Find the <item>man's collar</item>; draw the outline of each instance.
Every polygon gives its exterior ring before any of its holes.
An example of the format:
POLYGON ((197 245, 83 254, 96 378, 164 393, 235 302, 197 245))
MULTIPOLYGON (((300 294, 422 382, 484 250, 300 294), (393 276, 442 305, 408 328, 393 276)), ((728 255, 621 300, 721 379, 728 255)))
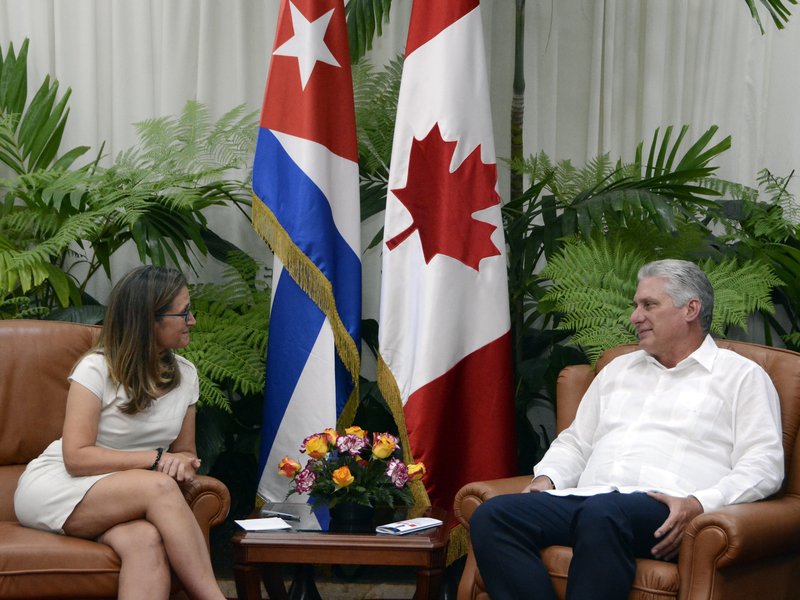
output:
MULTIPOLYGON (((700 346, 688 356, 679 362, 673 369, 679 369, 684 368, 688 365, 690 361, 698 364, 708 371, 711 371, 719 349, 711 336, 707 334, 700 346)), ((644 350, 640 350, 636 353, 640 355, 635 359, 636 362, 645 360, 664 368, 664 365, 658 361, 651 355, 644 350)))

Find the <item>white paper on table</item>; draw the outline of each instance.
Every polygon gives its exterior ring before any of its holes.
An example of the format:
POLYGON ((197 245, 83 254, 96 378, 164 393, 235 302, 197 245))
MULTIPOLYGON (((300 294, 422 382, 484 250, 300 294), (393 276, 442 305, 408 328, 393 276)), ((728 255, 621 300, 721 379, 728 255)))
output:
POLYGON ((239 520, 235 520, 236 523, 244 529, 248 531, 274 531, 291 529, 290 525, 280 517, 269 517, 267 518, 260 518, 239 520))

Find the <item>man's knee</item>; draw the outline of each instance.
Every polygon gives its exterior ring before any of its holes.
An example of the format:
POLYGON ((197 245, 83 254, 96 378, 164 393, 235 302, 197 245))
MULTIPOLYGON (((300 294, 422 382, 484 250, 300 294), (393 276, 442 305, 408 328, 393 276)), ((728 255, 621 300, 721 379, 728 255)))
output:
POLYGON ((588 527, 592 529, 601 528, 618 525, 624 514, 617 502, 616 503, 614 494, 602 494, 597 496, 587 497, 576 512, 573 522, 573 531, 578 533, 588 527))
POLYGON ((494 519, 493 512, 493 507, 492 498, 478 506, 473 513, 470 519, 470 534, 472 541, 482 539, 487 531, 491 531, 494 527, 492 523, 494 519))

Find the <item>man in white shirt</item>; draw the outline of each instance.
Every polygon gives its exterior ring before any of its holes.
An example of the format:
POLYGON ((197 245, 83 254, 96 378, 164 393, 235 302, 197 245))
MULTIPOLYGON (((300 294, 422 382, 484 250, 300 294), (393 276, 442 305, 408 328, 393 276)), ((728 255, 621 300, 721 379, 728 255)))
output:
POLYGON ((733 352, 718 348, 708 333, 713 315, 713 288, 704 273, 690 261, 664 260, 646 264, 639 272, 631 320, 638 333, 640 350, 617 358, 599 372, 581 402, 574 423, 559 435, 534 469, 534 479, 521 493, 494 497, 479 507, 470 520, 471 538, 479 570, 492 600, 529 598, 549 600, 557 598, 538 552, 551 544, 573 547, 567 587, 567 600, 624 600, 629 596, 638 557, 675 560, 686 527, 695 516, 731 504, 761 499, 778 491, 784 474, 779 399, 770 378, 757 364, 733 352))

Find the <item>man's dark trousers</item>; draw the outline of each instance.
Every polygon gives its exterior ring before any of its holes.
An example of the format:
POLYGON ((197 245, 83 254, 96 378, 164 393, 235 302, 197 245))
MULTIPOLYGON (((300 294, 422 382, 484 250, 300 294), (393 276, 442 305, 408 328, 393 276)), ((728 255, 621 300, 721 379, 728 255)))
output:
POLYGON ((625 494, 614 492, 589 496, 556 496, 547 493, 536 492, 496 496, 479 506, 470 520, 470 535, 479 570, 492 600, 557 600, 549 576, 540 556, 541 549, 555 544, 573 547, 573 556, 568 573, 567 600, 624 600, 628 597, 635 573, 635 558, 640 557, 652 558, 651 549, 658 541, 653 534, 669 516, 669 510, 666 505, 642 493, 625 494))

